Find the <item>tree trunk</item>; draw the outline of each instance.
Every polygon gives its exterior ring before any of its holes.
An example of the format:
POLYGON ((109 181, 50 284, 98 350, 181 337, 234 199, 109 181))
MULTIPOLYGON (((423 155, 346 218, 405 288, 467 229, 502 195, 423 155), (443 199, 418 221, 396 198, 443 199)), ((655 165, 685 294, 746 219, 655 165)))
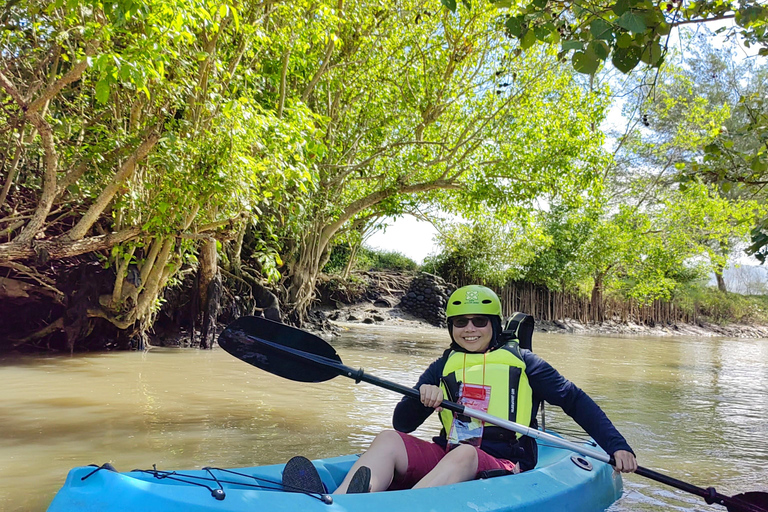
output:
POLYGON ((300 327, 303 323, 314 298, 316 281, 321 267, 321 261, 329 239, 321 233, 310 235, 304 244, 297 261, 292 265, 284 302, 287 319, 293 324, 300 327))
POLYGON ((238 231, 234 246, 231 251, 229 260, 231 268, 230 271, 235 275, 239 277, 242 275, 242 251, 244 239, 248 224, 246 222, 242 222, 238 228, 238 231))
POLYGON ((595 281, 591 295, 591 299, 592 321, 598 323, 602 323, 604 319, 603 300, 603 275, 599 275, 595 277, 595 281))
POLYGON ((342 280, 347 280, 348 279, 355 262, 359 248, 361 244, 357 243, 351 247, 349 257, 346 265, 342 274, 342 280))
POLYGON ((221 294, 221 282, 218 271, 216 243, 215 239, 208 239, 202 243, 200 250, 198 288, 199 302, 203 318, 200 342, 200 348, 211 348, 213 344, 209 338, 214 333, 221 294))
POLYGON ((138 236, 140 232, 140 227, 136 226, 118 232, 96 236, 74 241, 65 236, 58 237, 46 240, 34 241, 30 243, 19 243, 15 241, 0 245, 0 261, 35 260, 43 262, 71 257, 107 249, 138 236))
POLYGON ((723 275, 723 266, 719 266, 715 271, 715 275, 717 283, 718 290, 723 293, 727 293, 727 289, 725 281, 723 275))

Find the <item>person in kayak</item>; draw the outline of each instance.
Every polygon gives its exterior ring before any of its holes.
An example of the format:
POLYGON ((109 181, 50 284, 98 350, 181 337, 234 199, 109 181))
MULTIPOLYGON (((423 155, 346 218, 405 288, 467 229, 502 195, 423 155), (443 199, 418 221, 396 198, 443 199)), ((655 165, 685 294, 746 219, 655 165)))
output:
POLYGON ((537 461, 537 445, 534 439, 441 409, 440 405, 444 398, 532 428, 537 428, 536 413, 542 400, 558 406, 570 416, 608 453, 614 455, 616 471, 633 472, 638 468, 634 452, 602 410, 585 392, 566 379, 544 360, 529 350, 521 349, 516 342, 501 342, 502 316, 500 299, 492 290, 484 286, 470 285, 458 289, 450 296, 446 310, 451 345, 420 377, 415 387, 420 393, 420 401, 406 396, 396 406, 393 417, 394 430, 386 430, 377 435, 369 448, 356 462, 334 494, 440 486, 485 477, 516 473, 533 469, 537 461), (436 410, 444 427, 431 443, 409 435, 436 410))

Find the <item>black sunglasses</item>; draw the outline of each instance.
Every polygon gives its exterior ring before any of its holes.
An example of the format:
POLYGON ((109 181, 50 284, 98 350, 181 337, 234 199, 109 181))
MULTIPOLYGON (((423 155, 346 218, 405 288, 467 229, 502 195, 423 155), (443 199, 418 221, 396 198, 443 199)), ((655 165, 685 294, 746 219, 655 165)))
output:
POLYGON ((452 325, 456 327, 463 328, 469 324, 470 320, 474 326, 478 328, 482 328, 488 325, 490 318, 483 316, 479 316, 471 318, 465 317, 457 317, 452 319, 452 325))

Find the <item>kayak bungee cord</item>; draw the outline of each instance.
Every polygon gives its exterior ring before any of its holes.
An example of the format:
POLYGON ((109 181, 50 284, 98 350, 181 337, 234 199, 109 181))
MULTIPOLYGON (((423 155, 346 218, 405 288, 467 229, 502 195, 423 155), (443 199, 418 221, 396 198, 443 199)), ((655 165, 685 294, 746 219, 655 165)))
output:
MULTIPOLYGON (((281 492, 290 492, 303 494, 318 500, 326 504, 333 504, 333 498, 328 494, 313 493, 299 487, 288 485, 269 479, 227 469, 214 467, 205 467, 201 469, 207 472, 210 477, 180 473, 176 471, 168 471, 158 470, 154 464, 152 470, 135 469, 130 472, 135 473, 142 473, 150 475, 159 480, 170 480, 206 488, 216 500, 222 501, 227 497, 224 488, 224 484, 249 488, 256 490, 263 490, 281 492), (246 481, 226 480, 216 476, 213 471, 235 475, 259 483, 253 483, 246 481), (201 482, 213 482, 218 485, 217 489, 201 482)), ((107 470, 113 472, 118 472, 108 463, 101 466, 93 465, 96 469, 80 478, 84 481, 100 470, 107 470)))
POLYGON ((277 486, 273 487, 260 486, 252 484, 226 481, 221 481, 224 483, 242 485, 269 490, 279 491, 283 491, 287 490, 291 492, 302 493, 319 500, 327 504, 331 504, 333 501, 331 496, 326 493, 321 494, 310 492, 302 488, 267 479, 254 476, 228 469, 220 468, 210 468, 206 467, 205 470, 214 470, 239 476, 252 479, 257 481, 261 481, 277 486))
POLYGON ((214 489, 203 483, 186 480, 182 478, 194 478, 193 476, 181 474, 174 471, 169 472, 157 470, 156 465, 153 465, 153 470, 134 470, 132 471, 145 473, 153 475, 156 478, 161 480, 166 479, 203 487, 209 490, 212 497, 219 501, 225 499, 226 495, 223 489, 222 482, 218 480, 208 468, 202 468, 205 470, 211 475, 211 478, 199 477, 200 480, 214 481, 219 487, 218 489, 214 489))

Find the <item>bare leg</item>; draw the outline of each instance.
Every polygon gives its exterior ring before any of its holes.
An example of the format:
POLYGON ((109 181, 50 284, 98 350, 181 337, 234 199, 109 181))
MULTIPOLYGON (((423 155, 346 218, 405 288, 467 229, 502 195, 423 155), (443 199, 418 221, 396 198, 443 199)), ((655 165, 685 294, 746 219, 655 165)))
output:
POLYGON ((468 445, 459 445, 448 452, 444 458, 423 478, 412 488, 418 488, 433 487, 457 483, 474 479, 477 473, 478 461, 478 456, 475 447, 468 445))
POLYGON ((360 466, 367 466, 371 471, 370 492, 376 492, 386 490, 390 485, 396 473, 402 474, 407 471, 408 463, 407 453, 402 439, 396 431, 387 430, 378 434, 367 451, 355 462, 343 481, 333 494, 344 494, 347 490, 352 477, 360 466))

